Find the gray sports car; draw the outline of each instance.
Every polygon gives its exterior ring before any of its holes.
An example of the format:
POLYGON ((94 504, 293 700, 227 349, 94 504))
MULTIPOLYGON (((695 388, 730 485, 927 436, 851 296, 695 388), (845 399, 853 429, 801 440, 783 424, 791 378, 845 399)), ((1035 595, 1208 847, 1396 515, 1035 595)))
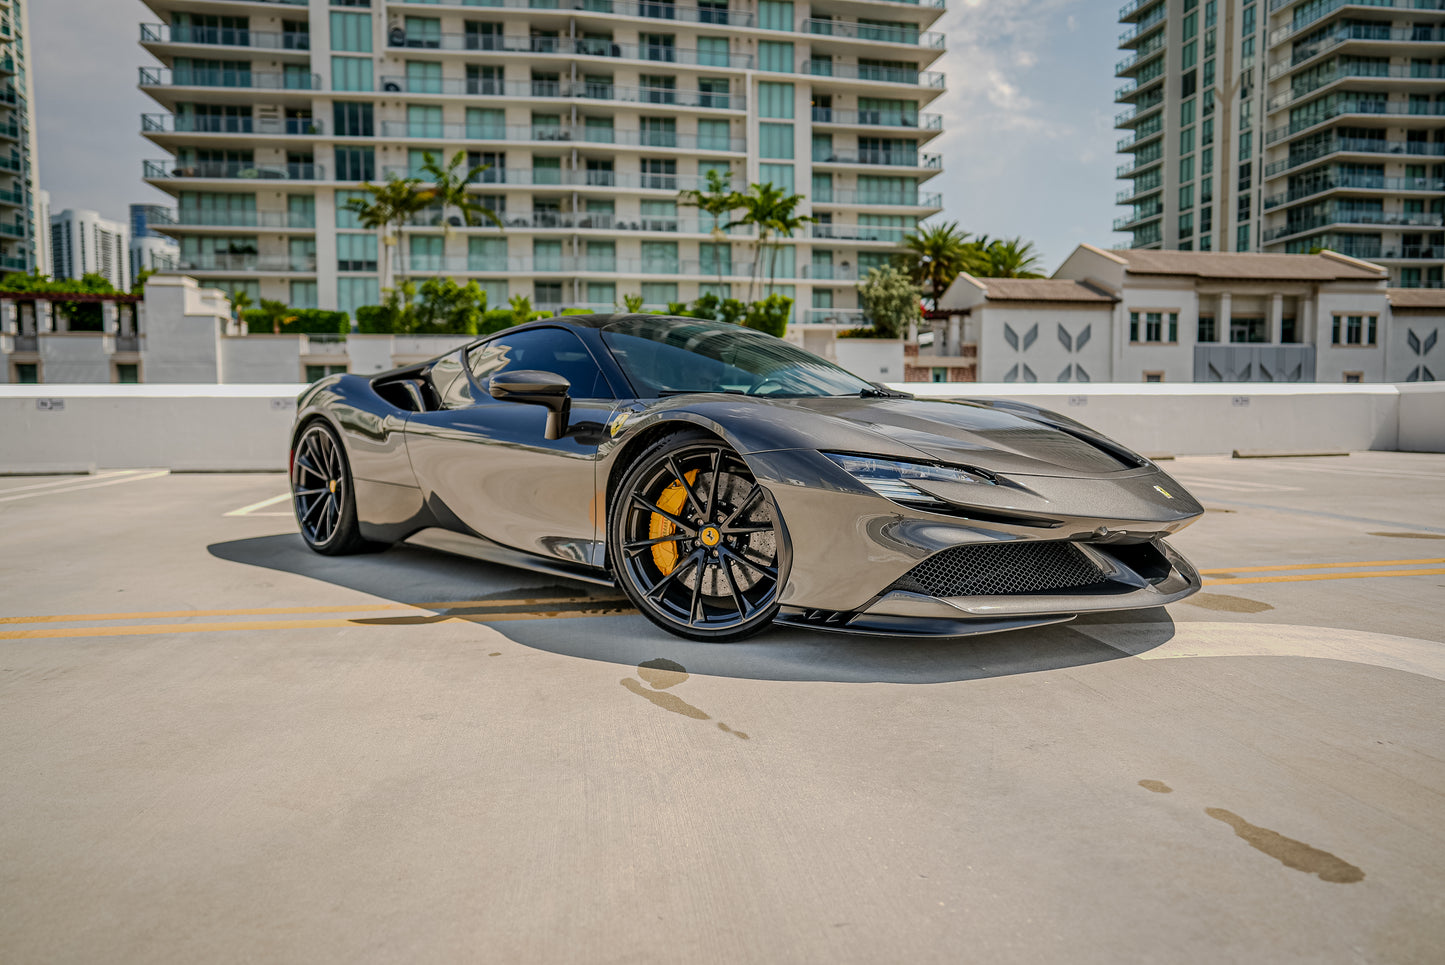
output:
POLYGON ((1160 606, 1198 591, 1200 576, 1164 539, 1201 516, 1202 506, 1154 464, 1071 419, 1010 401, 925 401, 872 384, 784 341, 736 325, 689 318, 622 314, 563 317, 508 329, 428 362, 369 377, 349 374, 324 378, 300 395, 291 451, 293 502, 304 540, 320 554, 359 553, 432 530, 450 548, 506 564, 616 586, 655 624, 685 638, 716 641, 744 638, 774 623, 885 634, 954 636, 1062 622, 1082 612, 1160 606))

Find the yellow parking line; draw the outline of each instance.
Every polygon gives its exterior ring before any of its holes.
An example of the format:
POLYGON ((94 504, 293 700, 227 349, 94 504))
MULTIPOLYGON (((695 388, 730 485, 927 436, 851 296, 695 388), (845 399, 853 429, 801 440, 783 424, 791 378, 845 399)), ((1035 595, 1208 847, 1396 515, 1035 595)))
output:
MULTIPOLYGON (((395 627, 399 624, 340 619, 297 620, 212 623, 106 626, 102 627, 79 627, 0 631, 0 639, 30 639, 172 634, 291 629, 395 627)), ((538 619, 560 619, 619 615, 632 612, 630 608, 618 608, 588 610, 557 610, 515 613, 478 614, 471 616, 450 616, 424 625, 433 625, 438 622, 459 622, 482 623, 538 619)))
POLYGON ((1414 570, 1367 571, 1358 572, 1305 574, 1231 579, 1213 579, 1204 581, 1207 586, 1238 584, 1354 579, 1428 575, 1445 575, 1445 569, 1416 569, 1414 570))
POLYGON ((623 602, 619 599, 576 596, 572 597, 479 600, 413 604, 397 603, 360 603, 344 606, 314 606, 162 611, 86 614, 0 617, 0 624, 82 622, 224 616, 290 615, 304 614, 386 610, 428 610, 477 609, 555 604, 602 603, 623 602))
POLYGON ((1198 570, 1203 575, 1225 573, 1269 572, 1324 568, 1340 568, 1358 566, 1389 566, 1445 564, 1445 558, 1338 562, 1242 567, 1224 567, 1198 570))

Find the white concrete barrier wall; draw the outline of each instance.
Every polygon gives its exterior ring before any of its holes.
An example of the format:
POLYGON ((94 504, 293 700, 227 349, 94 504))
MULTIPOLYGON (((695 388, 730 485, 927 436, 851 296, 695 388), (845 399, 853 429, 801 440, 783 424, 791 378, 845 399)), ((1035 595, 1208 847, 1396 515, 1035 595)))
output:
MULTIPOLYGON (((1345 385, 1093 384, 1040 385, 899 383, 897 387, 926 398, 1009 398, 1056 410, 1101 431, 1142 453, 1188 455, 1248 450, 1281 452, 1386 449, 1445 452, 1445 383, 1345 385)), ((78 472, 97 469, 166 468, 181 471, 282 470, 286 467, 288 434, 300 385, 141 385, 0 385, 0 473, 78 472)))

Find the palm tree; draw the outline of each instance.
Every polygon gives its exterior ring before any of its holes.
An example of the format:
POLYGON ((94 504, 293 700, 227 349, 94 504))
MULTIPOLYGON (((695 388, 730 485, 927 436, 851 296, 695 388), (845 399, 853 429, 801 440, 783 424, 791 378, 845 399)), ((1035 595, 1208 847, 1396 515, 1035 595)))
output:
POLYGON ((230 295, 230 300, 235 320, 238 324, 242 321, 245 311, 254 303, 248 293, 243 290, 235 290, 230 295))
MULTIPOLYGON (((763 253, 770 250, 770 240, 776 237, 789 237, 804 224, 816 221, 813 217, 796 214, 796 208, 803 199, 802 194, 785 195, 780 188, 769 182, 751 184, 747 193, 738 195, 735 208, 743 212, 724 227, 749 226, 757 228, 758 238, 755 248, 756 253, 749 284, 748 301, 752 302, 761 267, 763 253)), ((775 264, 778 246, 775 241, 771 246, 769 285, 775 274, 775 264)))
POLYGON ((938 308, 940 299, 961 271, 966 270, 969 260, 968 232, 959 231, 957 221, 918 228, 903 238, 904 254, 900 257, 912 282, 928 289, 934 309, 938 308))
POLYGON ((282 301, 262 298, 260 302, 260 309, 265 319, 271 323, 272 333, 280 335, 282 325, 295 321, 299 316, 292 313, 288 305, 282 301))
MULTIPOLYGON (((740 206, 740 195, 731 188, 731 172, 711 169, 706 174, 706 188, 701 190, 690 189, 679 192, 678 201, 684 205, 698 208, 700 212, 710 215, 714 223, 711 230, 714 242, 720 243, 726 240, 725 228, 721 222, 740 206)), ((721 260, 714 257, 721 291, 723 266, 721 260)))
POLYGON ((398 247, 402 228, 418 212, 431 203, 434 192, 418 190, 422 180, 414 177, 403 178, 392 172, 385 183, 377 185, 362 181, 361 188, 371 195, 370 199, 354 198, 347 202, 348 209, 355 213, 362 227, 383 231, 383 245, 392 252, 383 251, 382 266, 382 289, 394 287, 387 283, 394 274, 394 249, 398 247))
POLYGON ((425 196, 429 191, 428 203, 441 204, 444 223, 450 226, 445 217, 448 209, 456 209, 466 226, 475 226, 487 220, 500 229, 504 224, 498 215, 467 190, 468 185, 478 180, 481 174, 491 166, 483 164, 470 167, 461 173, 467 154, 459 150, 443 168, 429 151, 423 155, 423 172, 434 180, 434 187, 420 192, 425 196))
POLYGON ((1006 278, 1043 278, 1044 274, 1036 270, 1040 260, 1032 242, 1026 242, 1017 237, 1012 239, 1002 239, 992 242, 986 250, 988 265, 987 277, 1006 278))

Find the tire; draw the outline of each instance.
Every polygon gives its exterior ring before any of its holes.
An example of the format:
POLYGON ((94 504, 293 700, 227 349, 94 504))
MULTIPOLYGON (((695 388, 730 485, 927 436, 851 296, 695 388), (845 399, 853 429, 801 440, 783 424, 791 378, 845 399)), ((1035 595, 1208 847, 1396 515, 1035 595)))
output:
POLYGON ((323 555, 334 556, 375 551, 385 546, 363 539, 359 530, 352 477, 344 449, 336 432, 323 420, 315 420, 307 425, 296 439, 290 474, 293 507, 303 539, 312 550, 323 555))
POLYGON ((744 639, 766 629, 775 617, 790 558, 785 532, 772 499, 756 481, 742 458, 719 438, 697 430, 686 430, 658 439, 628 468, 612 499, 608 523, 608 552, 616 582, 648 620, 675 635, 692 640, 722 642, 744 639))

